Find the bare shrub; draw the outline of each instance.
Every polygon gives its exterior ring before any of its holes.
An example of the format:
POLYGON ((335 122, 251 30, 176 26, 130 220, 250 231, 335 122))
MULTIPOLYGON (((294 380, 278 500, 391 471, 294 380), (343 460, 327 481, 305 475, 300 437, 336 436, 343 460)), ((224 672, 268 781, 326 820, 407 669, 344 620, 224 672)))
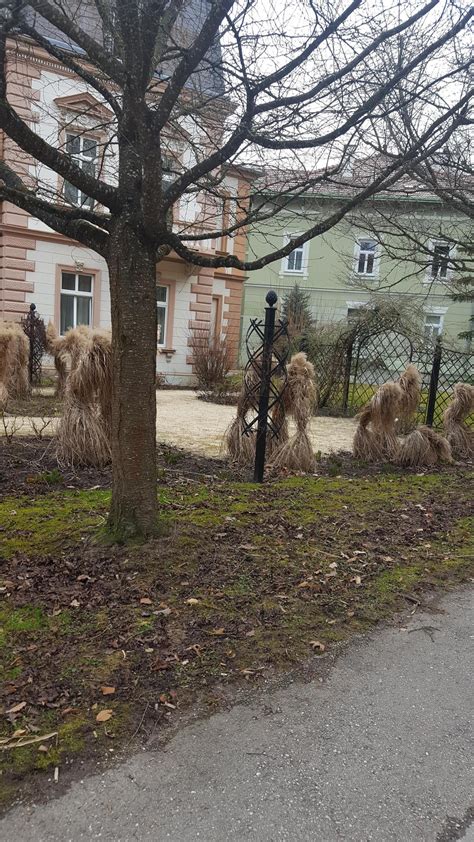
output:
POLYGON ((51 432, 52 420, 51 418, 41 416, 37 418, 35 417, 30 417, 29 419, 33 433, 36 438, 40 440, 47 434, 51 432))
POLYGON ((226 380, 231 368, 231 356, 227 342, 226 337, 219 334, 211 335, 209 329, 203 328, 195 328, 191 333, 189 341, 194 374, 197 382, 197 389, 204 393, 216 392, 221 393, 225 392, 227 385, 226 380))

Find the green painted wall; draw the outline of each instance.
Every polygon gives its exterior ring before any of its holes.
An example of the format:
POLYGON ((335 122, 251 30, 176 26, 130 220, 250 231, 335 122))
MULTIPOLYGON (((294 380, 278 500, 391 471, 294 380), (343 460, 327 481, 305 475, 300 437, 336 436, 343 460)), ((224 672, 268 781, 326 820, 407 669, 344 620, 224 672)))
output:
MULTIPOLYGON (((394 234, 388 219, 393 219, 402 231, 415 232, 417 242, 427 242, 432 238, 453 237, 455 231, 461 237, 469 236, 466 220, 445 212, 433 202, 412 201, 380 205, 381 214, 372 206, 351 219, 342 221, 335 228, 308 242, 304 272, 296 274, 287 273, 283 261, 277 261, 248 275, 245 285, 242 318, 242 342, 251 318, 262 316, 266 291, 273 287, 281 298, 296 283, 310 292, 313 317, 321 321, 346 320, 348 307, 363 303, 377 295, 394 295, 412 303, 422 319, 429 313, 441 314, 443 322, 443 335, 448 344, 465 350, 466 342, 458 339, 458 334, 468 329, 473 304, 452 302, 446 284, 429 282, 429 258, 406 236, 394 234), (377 278, 362 283, 354 271, 356 241, 363 236, 384 240, 385 246, 380 252, 377 278)), ((333 201, 319 197, 295 203, 284 212, 250 229, 248 237, 248 260, 260 257, 281 246, 289 233, 299 233, 319 219, 325 218, 338 207, 333 201)))

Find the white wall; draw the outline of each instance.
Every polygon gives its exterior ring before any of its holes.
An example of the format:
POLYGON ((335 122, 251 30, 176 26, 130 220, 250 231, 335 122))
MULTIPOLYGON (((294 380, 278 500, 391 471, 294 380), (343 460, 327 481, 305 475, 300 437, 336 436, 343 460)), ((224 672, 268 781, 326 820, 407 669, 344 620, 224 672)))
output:
POLYGON ((27 281, 34 283, 34 292, 25 294, 28 303, 34 302, 40 315, 46 323, 54 320, 56 273, 57 265, 64 265, 74 267, 77 261, 84 264, 83 271, 92 270, 100 270, 101 274, 100 307, 100 325, 105 328, 110 327, 110 301, 107 266, 104 260, 94 252, 79 245, 71 245, 64 243, 47 241, 38 239, 36 243, 36 249, 27 250, 27 259, 35 262, 35 272, 27 272, 27 281))

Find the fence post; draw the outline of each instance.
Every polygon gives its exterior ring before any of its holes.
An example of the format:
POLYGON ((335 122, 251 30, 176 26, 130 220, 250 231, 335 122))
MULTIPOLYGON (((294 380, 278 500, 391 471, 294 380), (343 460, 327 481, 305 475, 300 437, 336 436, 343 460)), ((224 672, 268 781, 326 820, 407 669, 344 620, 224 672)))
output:
POLYGON ((278 297, 274 290, 270 290, 265 297, 268 305, 265 309, 265 316, 264 333, 261 368, 261 378, 259 400, 254 473, 254 482, 263 482, 267 433, 268 413, 274 332, 276 311, 275 307, 278 297))
POLYGON ((426 417, 426 424, 431 427, 433 424, 435 409, 438 385, 442 354, 441 340, 439 336, 436 341, 431 372, 426 417))
POLYGON ((345 412, 347 411, 348 403, 350 380, 351 368, 352 364, 353 342, 347 347, 346 355, 345 368, 343 386, 342 407, 342 411, 345 412))

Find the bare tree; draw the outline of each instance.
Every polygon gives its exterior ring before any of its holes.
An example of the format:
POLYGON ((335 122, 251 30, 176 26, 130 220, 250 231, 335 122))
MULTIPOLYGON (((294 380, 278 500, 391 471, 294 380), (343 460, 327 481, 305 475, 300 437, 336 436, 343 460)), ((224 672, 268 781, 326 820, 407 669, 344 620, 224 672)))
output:
POLYGON ((153 532, 157 516, 155 454, 156 264, 173 250, 183 260, 201 267, 236 267, 250 272, 288 254, 298 245, 329 230, 345 216, 443 148, 466 118, 471 98, 466 86, 468 59, 449 65, 451 52, 464 53, 464 41, 472 12, 454 0, 431 0, 422 4, 407 0, 388 5, 384 0, 300 0, 292 5, 270 0, 24 0, 2 0, 0 103, 0 128, 37 167, 34 179, 28 166, 16 169, 2 162, 0 195, 57 231, 97 251, 107 262, 110 278, 113 343, 113 490, 109 526, 124 536, 153 532), (8 85, 9 64, 19 43, 38 46, 81 80, 104 106, 83 115, 99 123, 104 133, 101 170, 92 173, 54 138, 44 139, 16 106, 8 85), (367 171, 354 190, 342 194, 338 209, 312 223, 285 246, 270 244, 265 254, 248 260, 210 250, 209 244, 274 215, 285 214, 290 202, 310 186, 350 179, 351 163, 367 155, 383 131, 390 156, 375 171, 367 171), (400 106, 400 90, 406 107, 418 106, 418 132, 399 149, 386 134, 387 120, 400 106), (222 213, 225 174, 243 164, 267 174, 251 190, 231 200, 230 212, 222 213), (173 225, 173 208, 198 196, 203 212, 199 221, 173 225), (405 36, 407 45, 394 72, 387 59, 391 46, 405 36), (59 176, 60 189, 45 175, 52 171, 59 176), (68 188, 83 202, 68 203, 68 188), (184 147, 189 151, 185 166, 178 150, 184 147), (450 84, 449 98, 440 94, 450 84))

